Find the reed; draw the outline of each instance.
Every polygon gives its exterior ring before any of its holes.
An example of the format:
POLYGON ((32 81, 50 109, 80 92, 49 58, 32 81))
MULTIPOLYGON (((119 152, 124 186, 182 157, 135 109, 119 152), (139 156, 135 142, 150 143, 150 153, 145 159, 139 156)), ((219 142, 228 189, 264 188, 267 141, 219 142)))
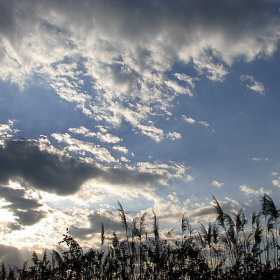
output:
POLYGON ((59 251, 52 251, 50 260, 46 251, 41 258, 34 251, 31 258, 31 265, 28 265, 28 261, 24 262, 22 268, 12 267, 7 268, 3 262, 0 268, 0 280, 53 279, 107 279, 139 280, 150 279, 154 280, 165 279, 256 279, 279 279, 280 275, 279 262, 279 220, 280 212, 275 205, 271 197, 264 195, 261 199, 261 211, 252 213, 250 225, 242 209, 235 213, 225 213, 218 201, 213 196, 215 220, 205 225, 201 223, 197 229, 193 228, 187 217, 183 215, 181 219, 181 234, 176 238, 171 229, 169 238, 162 238, 156 213, 152 212, 152 233, 148 234, 146 230, 146 211, 140 218, 138 222, 135 218, 130 225, 121 203, 117 202, 121 225, 124 229, 123 234, 113 232, 111 238, 105 239, 105 231, 103 223, 101 223, 101 249, 91 248, 85 252, 68 230, 59 244, 64 244, 66 249, 59 251))

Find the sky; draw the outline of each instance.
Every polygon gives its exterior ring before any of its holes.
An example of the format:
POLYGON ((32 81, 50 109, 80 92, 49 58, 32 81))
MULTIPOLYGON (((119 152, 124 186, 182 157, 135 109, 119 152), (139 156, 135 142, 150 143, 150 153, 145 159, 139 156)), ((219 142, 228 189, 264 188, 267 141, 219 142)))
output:
POLYGON ((122 204, 129 222, 147 212, 146 225, 148 231, 153 209, 158 218, 162 236, 171 228, 179 229, 183 213, 194 223, 214 221, 213 208, 213 195, 228 213, 243 209, 247 215, 260 210, 260 196, 270 194, 276 205, 280 205, 280 68, 280 0, 203 0, 161 0, 94 0, 88 1, 0 0, 0 257, 7 263, 22 263, 30 252, 56 248, 67 228, 83 247, 100 246, 100 224, 104 221, 105 231, 121 233, 122 229, 118 212, 118 201, 122 204))

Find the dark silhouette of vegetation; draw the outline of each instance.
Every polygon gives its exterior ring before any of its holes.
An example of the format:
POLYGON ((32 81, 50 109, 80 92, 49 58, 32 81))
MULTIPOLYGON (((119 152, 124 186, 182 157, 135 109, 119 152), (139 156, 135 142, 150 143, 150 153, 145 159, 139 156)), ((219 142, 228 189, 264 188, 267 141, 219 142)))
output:
POLYGON ((32 265, 28 267, 28 261, 24 262, 22 268, 12 267, 8 270, 2 262, 0 269, 0 280, 13 280, 17 278, 21 280, 30 279, 94 279, 111 280, 116 279, 131 280, 150 279, 154 280, 167 279, 250 279, 280 279, 279 238, 279 221, 280 211, 276 207, 271 197, 265 194, 261 199, 261 211, 252 213, 251 223, 249 224, 242 210, 232 214, 225 213, 218 201, 213 197, 216 220, 208 225, 201 224, 198 228, 194 230, 185 214, 181 220, 181 237, 171 237, 167 239, 161 238, 157 215, 153 211, 152 234, 148 235, 145 225, 146 212, 142 215, 139 221, 134 220, 130 226, 122 205, 118 201, 118 210, 124 233, 122 238, 118 237, 117 233, 113 232, 111 238, 105 240, 105 230, 102 222, 101 226, 101 249, 91 249, 84 251, 68 230, 59 244, 64 244, 66 249, 61 249, 61 252, 53 251, 49 260, 46 251, 40 259, 34 251, 32 257, 32 265))

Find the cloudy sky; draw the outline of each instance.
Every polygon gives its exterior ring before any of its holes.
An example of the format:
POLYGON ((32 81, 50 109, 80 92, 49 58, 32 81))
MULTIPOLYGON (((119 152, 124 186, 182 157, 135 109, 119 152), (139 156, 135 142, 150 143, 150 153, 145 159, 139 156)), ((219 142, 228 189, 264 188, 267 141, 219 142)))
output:
POLYGON ((280 0, 215 0, 211 1, 191 0, 162 1, 156 0, 94 0, 88 1, 0 0, 0 221, 0 256, 8 261, 25 260, 19 253, 27 250, 53 249, 68 227, 84 246, 99 245, 100 224, 103 220, 106 230, 122 231, 116 209, 119 200, 131 220, 147 212, 147 226, 152 208, 157 213, 162 231, 178 226, 183 213, 194 221, 212 222, 212 194, 229 211, 245 210, 248 215, 255 210, 260 210, 260 197, 266 192, 280 206, 280 52, 279 48, 280 30, 280 0))

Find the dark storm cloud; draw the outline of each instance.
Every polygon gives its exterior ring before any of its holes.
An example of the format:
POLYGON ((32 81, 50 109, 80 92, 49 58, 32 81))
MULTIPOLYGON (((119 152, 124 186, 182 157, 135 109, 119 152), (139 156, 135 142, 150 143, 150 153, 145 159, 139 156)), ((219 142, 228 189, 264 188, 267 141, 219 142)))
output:
POLYGON ((46 213, 39 208, 43 205, 36 199, 26 197, 26 189, 14 189, 7 187, 0 186, 0 197, 4 199, 11 204, 1 207, 8 209, 15 215, 16 219, 16 223, 7 223, 6 226, 12 230, 19 229, 21 226, 32 225, 36 223, 46 216, 46 213))
MULTIPOLYGON (((277 26, 279 23, 279 16, 278 11, 279 5, 278 1, 251 0, 247 1, 237 0, 236 1, 226 0, 204 1, 205 0, 187 1, 147 1, 110 0, 104 1, 99 0, 91 1, 71 2, 70 6, 69 2, 53 1, 42 1, 37 6, 38 10, 42 5, 45 11, 55 11, 64 16, 59 19, 63 27, 75 32, 79 25, 80 35, 85 36, 94 29, 100 31, 100 34, 110 36, 109 42, 114 42, 112 46, 117 45, 125 40, 131 41, 132 46, 136 44, 138 49, 144 47, 144 51, 148 51, 144 46, 148 46, 156 40, 162 41, 165 46, 165 51, 176 56, 176 52, 187 45, 192 45, 203 41, 207 37, 206 41, 214 34, 220 34, 219 42, 215 43, 210 40, 205 47, 222 48, 217 51, 225 51, 224 47, 229 44, 233 47, 247 38, 254 38, 266 36, 269 31, 268 27, 275 26, 279 36, 279 29, 277 26), (66 14, 72 15, 68 18, 66 14), (225 46, 219 46, 220 43, 225 46)), ((237 50, 237 55, 242 50, 237 50)), ((141 56, 139 62, 141 65, 141 56)))
MULTIPOLYGON (((230 35, 244 31, 244 27, 254 29, 262 27, 262 24, 268 21, 267 13, 272 11, 277 12, 278 8, 278 3, 271 1, 256 0, 246 1, 239 0, 239 1, 224 0, 218 1, 206 1, 202 0, 190 1, 134 1, 113 0, 109 1, 94 1, 93 7, 95 8, 94 18, 98 20, 105 28, 112 31, 122 31, 123 35, 135 38, 139 36, 151 35, 167 29, 167 31, 170 26, 176 35, 177 31, 182 31, 179 27, 190 28, 195 28, 202 25, 208 29, 218 28, 230 30, 230 35), (177 26, 180 30, 172 28, 177 26), (110 25, 113 21, 114 25, 110 25)), ((180 34, 183 38, 189 34, 180 34)))
MULTIPOLYGON (((229 0, 213 1, 195 0, 197 1, 128 1, 119 0, 115 1, 94 1, 93 8, 94 13, 92 17, 94 20, 95 28, 99 29, 103 34, 107 34, 117 39, 122 38, 140 46, 149 45, 152 41, 159 40, 165 47, 165 51, 176 58, 177 52, 183 47, 201 42, 206 39, 208 46, 203 47, 215 48, 219 51, 225 51, 224 47, 230 44, 232 47, 245 40, 252 37, 263 37, 269 30, 266 28, 279 25, 278 3, 274 1, 264 1, 260 0, 244 1, 233 1, 229 0), (220 34, 219 39, 223 42, 212 42, 210 37, 213 34, 220 34)), ((236 52, 246 52, 246 50, 239 50, 236 52)), ((279 35, 279 28, 277 28, 279 35)))
MULTIPOLYGON (((190 1, 130 1, 126 0, 88 1, 26 1, 4 1, 0 7, 0 30, 11 37, 14 32, 16 19, 20 19, 29 26, 35 26, 39 23, 38 18, 47 18, 49 14, 59 14, 60 30, 66 29, 78 31, 83 36, 95 29, 104 34, 109 34, 116 38, 128 39, 139 43, 139 48, 143 43, 160 38, 164 39, 166 45, 172 44, 175 49, 189 42, 195 41, 201 36, 217 32, 222 33, 225 40, 235 43, 245 35, 256 35, 270 25, 279 23, 279 17, 277 13, 279 6, 278 1, 251 0, 246 1, 238 0, 234 1, 224 0, 206 1, 202 0, 190 1), (199 30, 204 31, 201 35, 197 34, 199 30)), ((22 25, 17 28, 24 28, 22 25)))
POLYGON ((38 207, 42 205, 37 201, 38 200, 26 198, 24 197, 26 193, 25 190, 26 189, 15 189, 7 187, 1 186, 0 187, 0 196, 4 198, 8 201, 15 205, 16 209, 38 208, 38 207))
MULTIPOLYGON (((213 215, 217 216, 214 206, 204 206, 192 212, 193 213, 189 216, 193 218, 200 217, 202 218, 204 216, 213 215)), ((231 201, 227 201, 223 202, 218 201, 220 206, 224 212, 225 213, 230 214, 234 212, 234 213, 240 210, 241 208, 241 206, 233 203, 231 201)))
POLYGON ((78 190, 82 183, 97 173, 97 169, 93 166, 68 157, 62 157, 56 154, 52 154, 45 151, 40 150, 38 146, 30 142, 24 141, 6 141, 5 146, 0 147, 0 179, 2 183, 6 183, 10 179, 15 179, 20 178, 37 188, 49 192, 54 192, 58 194, 63 195, 74 193, 78 190))
POLYGON ((193 218, 206 216, 215 214, 214 209, 212 206, 206 206, 208 207, 203 207, 193 212, 191 212, 193 213, 189 216, 193 218))
POLYGON ((85 237, 92 238, 89 236, 96 234, 101 233, 101 225, 103 222, 105 233, 108 234, 108 232, 114 232, 123 231, 123 229, 120 218, 119 217, 119 213, 117 212, 112 212, 108 213, 109 215, 100 214, 99 212, 94 212, 88 216, 88 219, 90 223, 90 227, 89 228, 77 227, 73 225, 70 227, 70 231, 73 236, 80 238, 87 238, 85 237))
POLYGON ((112 168, 108 170, 106 174, 103 174, 106 176, 105 181, 113 185, 129 185, 134 186, 155 184, 159 182, 160 180, 167 181, 168 179, 168 175, 166 174, 158 175, 160 174, 155 174, 144 172, 139 173, 135 172, 135 173, 130 171, 117 168, 112 168))
POLYGON ((3 3, 0 3, 0 34, 7 36, 12 32, 10 31, 14 31, 15 25, 15 24, 14 20, 12 16, 13 10, 13 5, 12 1, 7 1, 3 1, 3 3), (9 2, 9 6, 8 3, 8 2, 9 2))
POLYGON ((99 214, 99 213, 96 212, 90 215, 89 216, 90 224, 92 229, 93 229, 97 232, 101 232, 101 223, 103 223, 105 231, 107 230, 114 231, 116 231, 115 232, 123 229, 122 226, 121 221, 119 217, 119 213, 117 212, 113 213, 112 211, 111 215, 112 215, 110 218, 99 214), (113 216, 117 217, 117 222, 116 220, 113 216))
MULTIPOLYGON (((131 187, 136 186, 156 183, 162 179, 167 179, 166 175, 160 175, 148 173, 135 173, 118 168, 111 168, 103 169, 94 164, 86 163, 74 158, 51 153, 45 150, 40 150, 38 146, 34 143, 26 141, 14 141, 8 140, 4 146, 0 146, 0 183, 7 184, 9 179, 18 180, 23 180, 28 185, 47 192, 55 193, 59 195, 68 195, 77 192, 83 183, 90 179, 96 179, 107 182, 114 185, 126 185, 131 184, 131 187)), ((24 214, 21 215, 24 219, 24 214)))

